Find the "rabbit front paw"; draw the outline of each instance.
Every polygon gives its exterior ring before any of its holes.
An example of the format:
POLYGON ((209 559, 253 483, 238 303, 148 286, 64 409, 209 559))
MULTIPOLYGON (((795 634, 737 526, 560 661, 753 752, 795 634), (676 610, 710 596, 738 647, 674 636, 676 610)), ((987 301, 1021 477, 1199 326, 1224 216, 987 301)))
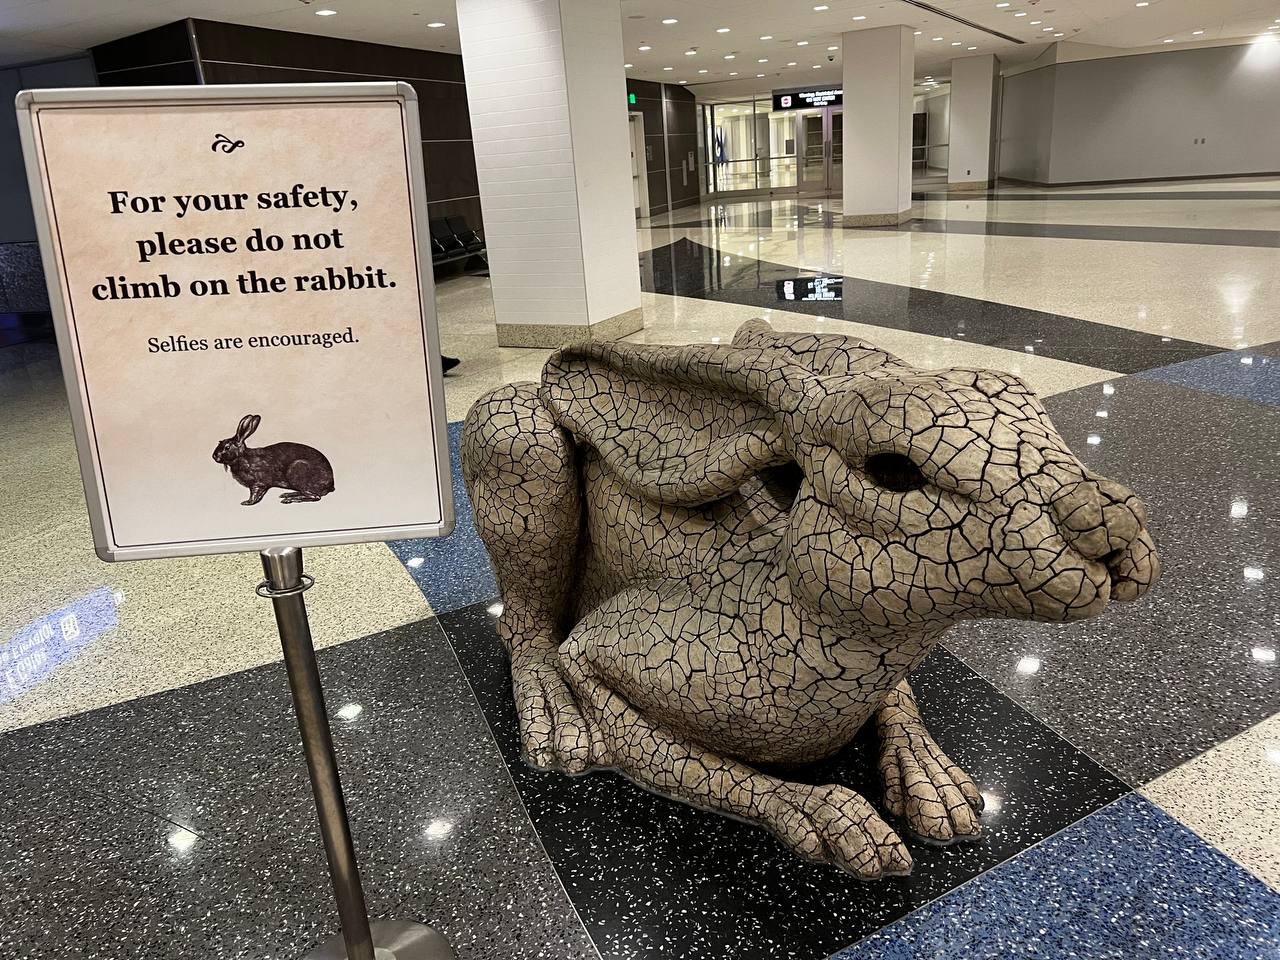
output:
POLYGON ((880 770, 884 784, 884 804, 890 814, 903 820, 911 833, 928 842, 946 844, 958 840, 975 840, 982 834, 977 814, 983 809, 983 798, 973 780, 943 752, 921 723, 891 725, 882 731, 880 770))
POLYGON ((764 803, 763 823, 794 852, 808 859, 831 863, 863 880, 871 880, 884 876, 909 874, 914 861, 899 837, 879 816, 867 801, 853 790, 837 785, 815 786, 785 782, 774 788, 764 803))
POLYGON ((512 674, 515 701, 524 755, 530 764, 540 769, 558 770, 571 774, 583 773, 591 766, 592 742, 590 731, 568 685, 557 668, 558 652, 553 648, 548 651, 528 650, 513 657, 512 674))

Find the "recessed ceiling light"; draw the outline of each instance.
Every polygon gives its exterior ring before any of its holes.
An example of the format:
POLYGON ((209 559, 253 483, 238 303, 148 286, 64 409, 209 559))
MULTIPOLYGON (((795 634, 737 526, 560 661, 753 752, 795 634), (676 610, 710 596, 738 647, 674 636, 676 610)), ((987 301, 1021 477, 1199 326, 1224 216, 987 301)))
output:
POLYGON ((673 25, 679 22, 676 18, 666 18, 661 21, 663 25, 673 25))
POLYGON ((731 71, 728 76, 735 76, 740 75, 735 71, 731 71))
POLYGON ((772 35, 764 35, 759 37, 760 40, 765 41, 774 39, 772 35))
POLYGON ((1042 27, 1042 32, 1052 32, 1055 28, 1051 26, 1045 26, 1047 27, 1042 27))
POLYGON ((651 46, 646 44, 647 45, 640 45, 638 48, 639 51, 644 52, 650 51, 652 49, 651 46))
POLYGON ((430 22, 426 25, 430 28, 435 29, 444 28, 447 24, 443 22, 430 22))
POLYGON ((758 78, 764 78, 766 74, 760 73, 755 76, 758 78))
POLYGON ((954 41, 950 44, 954 46, 958 46, 962 45, 962 41, 954 41))
MULTIPOLYGON (((323 9, 315 11, 315 15, 320 16, 332 16, 337 14, 337 10, 327 9, 323 9)), ((444 26, 441 23, 440 26, 444 26)))
POLYGON ((922 31, 916 30, 918 31, 914 31, 914 35, 917 36, 922 35, 922 31))
POLYGON ((705 69, 701 69, 697 72, 700 74, 705 74, 709 72, 708 70, 704 68, 705 69))
POLYGON ((1014 12, 1014 17, 1024 17, 1028 15, 1025 11, 1014 12))
POLYGON ((624 65, 624 69, 629 69, 633 67, 633 64, 629 63, 625 63, 624 65))
POLYGON ((666 66, 662 68, 665 71, 672 71, 674 68, 670 66, 666 66))
POLYGON ((1029 21, 1029 25, 1039 25, 1044 21, 1038 20, 1034 20, 1036 21, 1029 21))
POLYGON ((824 11, 829 10, 829 6, 824 4, 820 5, 815 5, 812 9, 816 12, 820 12, 824 11))
POLYGON ((1168 38, 1164 40, 1163 39, 1163 43, 1170 43, 1174 42, 1173 38, 1168 38))
POLYGON ((1202 30, 1195 30, 1197 31, 1193 31, 1192 35, 1201 35, 1206 31, 1202 30))
POLYGON ((1060 32, 1057 32, 1052 35, 1055 37, 1060 37, 1064 36, 1064 33, 1060 32))
POLYGON ((1002 2, 998 2, 995 6, 998 8, 1006 8, 1010 6, 1010 2, 1005 2, 1005 0, 1002 0, 1002 2))
POLYGON ((761 63, 765 63, 769 62, 767 58, 761 58, 756 62, 761 63))
POLYGON ((798 46, 802 46, 809 45, 809 41, 799 41, 795 44, 798 46))
POLYGON ((1137 7, 1144 7, 1149 6, 1148 0, 1140 0, 1134 5, 1137 7))
POLYGON ((678 84, 684 85, 688 83, 688 81, 686 80, 681 80, 677 82, 680 83, 678 84))
POLYGON ((835 51, 839 50, 839 46, 837 45, 832 45, 827 48, 828 51, 835 51))
POLYGON ((819 64, 814 64, 812 68, 815 69, 821 69, 821 65, 819 64))
POLYGON ((978 49, 976 46, 970 46, 966 48, 969 51, 974 51, 978 49))
POLYGON ((864 21, 868 18, 864 15, 859 15, 852 17, 852 21, 864 21))
POLYGON ((716 32, 721 34, 730 32, 731 28, 726 27, 716 28, 716 32))
POLYGON ((944 38, 940 36, 931 38, 934 42, 942 41, 944 38))
POLYGON ((736 58, 736 54, 726 54, 728 55, 724 55, 724 59, 727 60, 732 60, 736 58))
POLYGON ((797 66, 797 62, 794 61, 786 63, 788 67, 792 67, 797 66))

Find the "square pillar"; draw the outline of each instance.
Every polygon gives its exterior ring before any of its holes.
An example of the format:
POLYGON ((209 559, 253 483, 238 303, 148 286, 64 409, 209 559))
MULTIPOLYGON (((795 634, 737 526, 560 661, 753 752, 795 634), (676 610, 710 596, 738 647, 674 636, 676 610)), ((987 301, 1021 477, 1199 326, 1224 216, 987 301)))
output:
POLYGON ((843 133, 843 196, 844 224, 852 226, 897 225, 911 218, 911 163, 914 62, 913 31, 904 25, 846 32, 842 36, 844 106, 843 133))
POLYGON ((621 337, 642 328, 637 238, 632 198, 630 153, 620 0, 457 0, 457 13, 500 346, 556 346, 570 342, 621 337))
POLYGON ((994 152, 993 123, 999 75, 998 62, 993 55, 958 58, 951 65, 949 157, 948 166, 948 185, 954 189, 983 190, 994 180, 992 161, 994 152))

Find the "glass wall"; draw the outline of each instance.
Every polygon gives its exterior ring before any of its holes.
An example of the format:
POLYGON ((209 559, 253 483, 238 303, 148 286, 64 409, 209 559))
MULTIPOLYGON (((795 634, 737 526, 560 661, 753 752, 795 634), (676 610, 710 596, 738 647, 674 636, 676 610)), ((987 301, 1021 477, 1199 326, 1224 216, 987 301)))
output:
POLYGON ((772 111, 772 97, 732 103, 703 105, 703 118, 706 131, 708 192, 787 190, 797 187, 797 111, 772 111))

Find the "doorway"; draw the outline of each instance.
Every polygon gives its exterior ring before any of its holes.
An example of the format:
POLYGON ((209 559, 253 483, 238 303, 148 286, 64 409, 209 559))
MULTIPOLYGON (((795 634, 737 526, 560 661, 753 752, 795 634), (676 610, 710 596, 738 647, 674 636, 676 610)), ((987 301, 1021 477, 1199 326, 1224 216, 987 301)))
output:
POLYGON ((843 108, 835 106, 796 111, 796 141, 800 148, 800 160, 797 193, 842 194, 843 156, 843 108))
POLYGON ((633 203, 637 219, 649 217, 648 183, 643 114, 631 111, 628 115, 629 125, 633 203))

